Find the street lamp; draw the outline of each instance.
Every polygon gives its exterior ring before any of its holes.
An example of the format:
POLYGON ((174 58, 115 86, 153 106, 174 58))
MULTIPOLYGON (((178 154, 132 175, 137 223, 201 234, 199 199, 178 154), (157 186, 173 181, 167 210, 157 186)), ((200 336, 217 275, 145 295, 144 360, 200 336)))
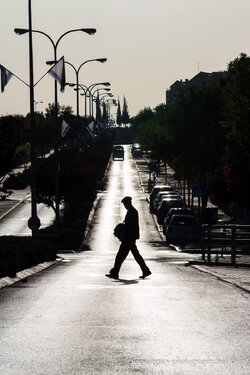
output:
POLYGON ((96 62, 105 63, 107 60, 107 58, 98 58, 94 59, 90 59, 85 61, 76 69, 74 65, 69 62, 65 61, 65 63, 71 66, 74 70, 76 74, 76 85, 77 91, 76 89, 77 105, 77 117, 79 120, 79 89, 78 91, 79 83, 79 73, 82 66, 89 62, 98 61, 96 62))
MULTIPOLYGON (((97 29, 91 28, 81 28, 79 29, 73 29, 68 31, 61 35, 61 36, 58 40, 58 44, 61 38, 65 35, 69 33, 77 31, 81 31, 89 34, 90 35, 91 35, 95 34, 96 30, 97 29)), ((29 32, 29 29, 19 28, 15 28, 14 31, 16 34, 21 35, 25 34, 29 32)), ((35 32, 40 33, 50 38, 53 43, 53 41, 46 33, 39 30, 32 30, 32 32, 35 32)))
POLYGON ((107 91, 111 89, 99 88, 101 89, 96 90, 93 92, 92 101, 92 114, 93 112, 93 106, 95 101, 96 103, 96 117, 97 119, 97 114, 100 115, 100 105, 103 98, 108 96, 109 97, 113 97, 113 94, 109 92, 99 93, 100 90, 104 90, 107 91), (98 95, 95 97, 94 98, 94 94, 97 90, 98 91, 98 95))
POLYGON ((96 102, 96 110, 99 103, 98 102, 101 96, 103 95, 114 96, 110 93, 102 93, 100 94, 99 92, 102 90, 105 90, 106 92, 111 90, 110 88, 100 87, 99 87, 92 92, 91 101, 91 112, 93 117, 94 115, 94 102, 96 102), (95 97, 96 92, 98 92, 98 94, 95 97))
POLYGON ((110 82, 99 82, 101 83, 96 83, 91 85, 88 87, 89 97, 89 112, 91 117, 93 115, 92 110, 92 99, 93 95, 92 90, 97 86, 101 85, 106 86, 110 86, 110 82))
POLYGON ((100 100, 104 101, 104 98, 107 96, 111 97, 115 96, 111 93, 102 93, 99 95, 100 99, 100 100))
MULTIPOLYGON (((58 102, 57 83, 56 79, 54 84, 55 98, 55 112, 56 134, 56 139, 54 151, 55 157, 55 212, 56 218, 55 220, 56 228, 58 228, 60 223, 59 206, 59 172, 60 168, 59 161, 59 136, 60 132, 58 118, 58 102)), ((26 34, 28 31, 31 39, 32 33, 38 33, 43 35, 47 37, 50 41, 53 47, 54 53, 54 61, 57 61, 57 48, 59 43, 63 37, 70 33, 80 31, 91 35, 95 34, 96 30, 95 28, 84 28, 74 29, 67 31, 60 36, 56 42, 46 33, 42 31, 38 30, 32 30, 31 23, 29 29, 17 28, 14 29, 15 33, 19 35, 26 34)), ((33 93, 32 103, 33 109, 34 113, 34 91, 33 93)), ((32 81, 32 89, 34 85, 32 81)), ((30 5, 32 0, 29 0, 30 5)))
MULTIPOLYGON (((111 93, 101 93, 100 92, 99 97, 107 95, 110 96, 114 94, 111 93)), ((107 89, 103 88, 102 90, 109 91, 112 89, 107 89)), ((99 92, 99 89, 98 90, 99 92)))
POLYGON ((87 116, 87 94, 89 98, 89 114, 91 117, 92 113, 91 109, 92 109, 91 103, 92 93, 92 89, 94 89, 94 87, 101 85, 106 86, 110 86, 110 82, 99 82, 93 84, 88 87, 85 85, 78 83, 78 86, 74 84, 69 83, 68 85, 72 87, 72 86, 76 86, 75 91, 82 89, 84 92, 83 94, 79 94, 85 96, 85 120, 87 116))
POLYGON ((30 86, 29 84, 30 90, 30 114, 29 118, 31 133, 31 185, 31 216, 28 221, 28 225, 32 232, 32 235, 39 229, 40 225, 40 220, 37 215, 37 200, 36 177, 36 155, 35 138, 36 126, 35 122, 34 107, 34 80, 33 57, 33 52, 32 29, 32 19, 31 0, 28 0, 28 11, 29 29, 26 31, 29 32, 29 64, 30 86))

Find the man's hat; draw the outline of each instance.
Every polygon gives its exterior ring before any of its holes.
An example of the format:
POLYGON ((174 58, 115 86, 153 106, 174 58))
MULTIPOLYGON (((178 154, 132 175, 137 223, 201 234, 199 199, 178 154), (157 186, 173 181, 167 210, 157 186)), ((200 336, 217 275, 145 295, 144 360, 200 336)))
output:
POLYGON ((132 199, 130 196, 128 196, 124 197, 121 201, 121 202, 126 204, 127 203, 131 203, 132 199))

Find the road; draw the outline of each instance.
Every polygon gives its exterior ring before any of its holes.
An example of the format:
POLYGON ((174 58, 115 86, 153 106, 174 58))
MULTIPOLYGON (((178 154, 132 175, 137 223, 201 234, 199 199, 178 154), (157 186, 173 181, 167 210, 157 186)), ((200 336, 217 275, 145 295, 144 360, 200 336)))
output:
MULTIPOLYGON (((31 215, 31 202, 30 197, 28 197, 20 202, 16 208, 1 219, 0 232, 0 236, 7 235, 24 235, 28 236, 31 235, 31 230, 28 228, 27 223, 31 215)), ((40 219, 41 223, 41 228, 51 225, 54 221, 55 215, 53 209, 49 208, 42 204, 38 204, 37 207, 37 214, 40 219)))
POLYGON ((127 148, 124 162, 118 161, 112 162, 107 177, 107 190, 100 195, 93 221, 93 225, 86 240, 90 251, 73 254, 62 254, 63 261, 29 278, 26 283, 18 283, 0 290, 0 374, 11 375, 84 375, 170 374, 199 375, 213 374, 248 375, 250 371, 250 362, 249 323, 250 319, 249 294, 185 265, 191 254, 177 253, 165 246, 160 238, 148 209, 148 204, 140 187, 138 175, 127 148), (131 195, 135 206, 140 214, 141 238, 137 245, 153 273, 149 278, 142 280, 137 277, 142 273, 130 254, 120 272, 120 280, 111 280, 104 276, 112 266, 119 243, 112 235, 113 227, 123 219, 125 212, 120 202, 123 195, 131 195))

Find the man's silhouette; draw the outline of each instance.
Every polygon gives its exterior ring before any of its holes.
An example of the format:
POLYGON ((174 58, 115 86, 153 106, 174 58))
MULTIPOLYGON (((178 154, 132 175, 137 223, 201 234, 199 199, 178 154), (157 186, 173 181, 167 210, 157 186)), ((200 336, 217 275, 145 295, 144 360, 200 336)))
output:
POLYGON ((142 276, 139 278, 144 278, 150 275, 151 273, 144 260, 140 254, 137 248, 136 244, 136 240, 139 239, 139 228, 138 211, 133 207, 132 202, 132 198, 127 196, 120 201, 124 204, 124 206, 127 210, 127 212, 124 221, 124 232, 120 247, 116 256, 114 266, 106 276, 111 278, 118 279, 119 277, 119 272, 122 264, 128 255, 129 251, 131 251, 136 261, 139 265, 142 271, 142 276))

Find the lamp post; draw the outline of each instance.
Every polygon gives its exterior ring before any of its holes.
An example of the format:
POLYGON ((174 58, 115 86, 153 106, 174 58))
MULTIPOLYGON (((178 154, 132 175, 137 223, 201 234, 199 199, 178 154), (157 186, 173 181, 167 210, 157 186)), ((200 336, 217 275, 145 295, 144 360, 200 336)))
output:
POLYGON ((82 84, 79 84, 77 88, 73 89, 79 91, 81 88, 83 91, 84 92, 79 95, 84 96, 84 118, 86 122, 87 114, 87 95, 88 91, 86 86, 82 84))
MULTIPOLYGON (((55 223, 56 229, 58 229, 60 224, 59 205, 60 201, 59 196, 59 172, 60 168, 59 161, 59 136, 60 132, 58 118, 58 100, 57 83, 56 79, 54 85, 55 105, 55 112, 56 134, 56 139, 54 151, 55 159, 55 216, 56 214, 55 223)), ((68 30, 60 36, 56 42, 46 33, 42 31, 38 30, 32 30, 31 23, 29 29, 17 28, 14 29, 15 33, 19 35, 26 34, 28 31, 31 39, 33 33, 38 33, 43 35, 50 40, 53 47, 54 55, 54 61, 57 61, 57 48, 61 39, 69 33, 81 31, 91 35, 95 34, 96 29, 92 28, 84 28, 68 30)), ((34 92, 32 101, 33 111, 34 113, 34 92)), ((32 88, 34 85, 32 81, 32 88)), ((28 1, 31 3, 31 0, 28 1)))
POLYGON ((34 80, 33 57, 33 52, 32 29, 32 17, 31 0, 28 0, 28 9, 29 29, 26 31, 29 32, 29 60, 30 90, 30 116, 29 116, 31 132, 31 216, 28 221, 28 225, 32 232, 32 236, 39 229, 40 225, 40 220, 37 215, 37 200, 36 177, 36 159, 35 136, 35 131, 36 131, 35 127, 34 104, 34 80))
POLYGON ((113 94, 109 93, 101 93, 100 95, 99 91, 103 90, 108 91, 112 90, 110 88, 100 87, 98 88, 92 92, 91 99, 91 111, 93 118, 94 116, 94 102, 96 102, 96 108, 98 104, 99 103, 97 103, 100 97, 100 96, 104 95, 113 96, 113 94), (95 98, 95 93, 97 92, 98 93, 95 98))
POLYGON ((78 83, 78 86, 74 84, 68 84, 71 86, 75 86, 77 87, 73 90, 79 91, 77 90, 81 89, 85 92, 81 95, 85 96, 85 120, 87 116, 87 94, 89 98, 89 113, 90 117, 92 114, 92 110, 91 112, 92 106, 91 107, 92 90, 93 88, 99 85, 108 86, 110 86, 110 82, 98 82, 100 83, 95 83, 91 85, 88 87, 85 85, 78 83))
POLYGON ((107 58, 98 58, 94 59, 90 59, 85 61, 76 69, 74 65, 69 62, 65 61, 65 63, 71 66, 74 70, 76 74, 76 95, 77 101, 76 99, 77 107, 77 117, 79 120, 79 89, 78 91, 79 85, 79 73, 82 66, 89 62, 98 61, 96 62, 105 63, 107 60, 107 58))
POLYGON ((97 116, 97 112, 99 115, 100 118, 100 110, 101 112, 100 107, 101 102, 106 96, 111 97, 113 97, 113 94, 109 92, 110 93, 103 93, 99 94, 99 89, 98 91, 98 95, 95 99, 93 96, 92 101, 92 113, 93 111, 93 103, 95 100, 96 104, 96 118, 97 116))
POLYGON ((89 97, 89 112, 91 117, 93 115, 92 110, 92 99, 93 95, 92 90, 97 86, 101 85, 106 86, 110 86, 110 82, 102 82, 98 83, 95 83, 91 85, 88 87, 89 97))

